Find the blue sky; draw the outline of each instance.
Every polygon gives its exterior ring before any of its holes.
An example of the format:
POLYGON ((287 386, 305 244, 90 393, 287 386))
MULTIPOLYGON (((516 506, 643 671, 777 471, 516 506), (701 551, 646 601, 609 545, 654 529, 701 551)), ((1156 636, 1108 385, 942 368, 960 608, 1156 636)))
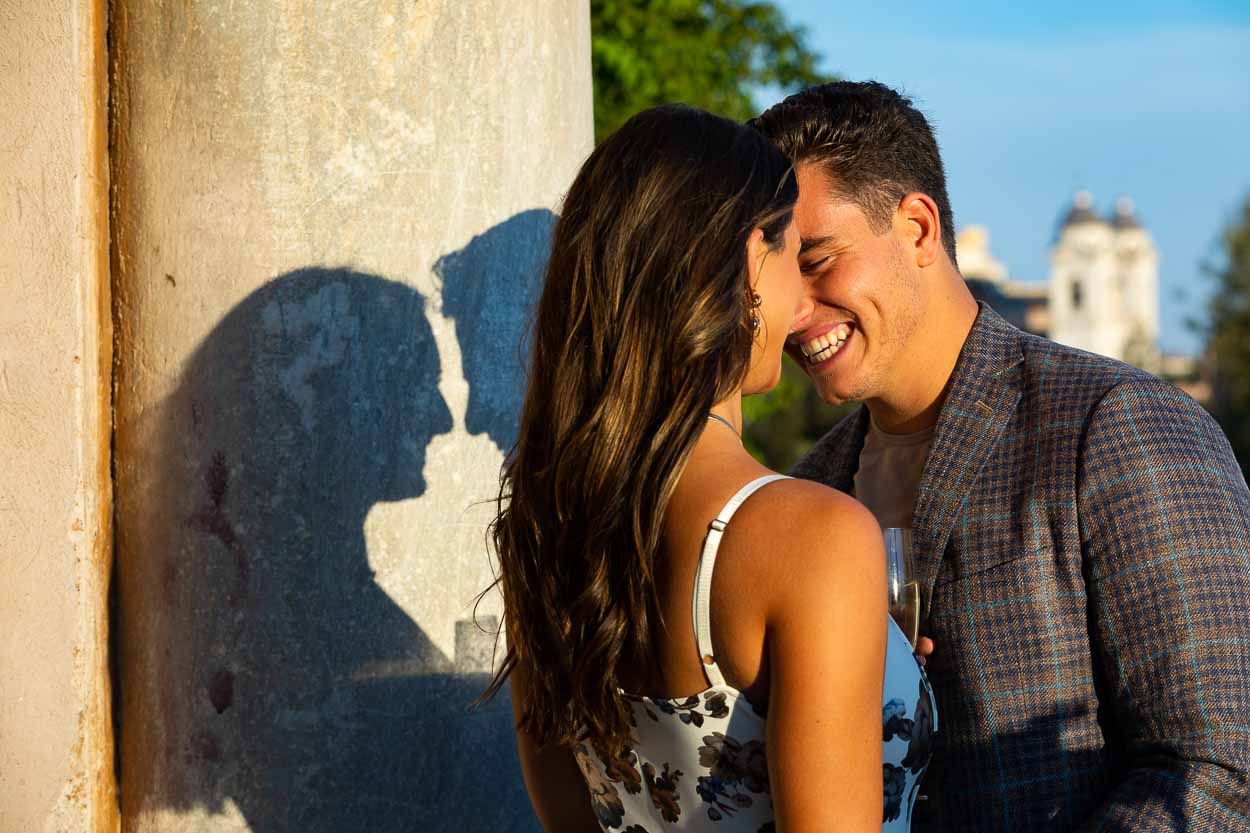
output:
POLYGON ((1161 344, 1165 351, 1195 352, 1201 341, 1183 325, 1187 317, 1200 317, 1210 284, 1200 265, 1216 256, 1218 236, 1241 200, 1250 193, 1250 3, 1052 2, 1042 5, 981 3, 837 6, 826 0, 774 0, 790 21, 807 27, 809 45, 824 56, 823 69, 851 79, 876 78, 909 94, 934 124, 947 166, 948 184, 957 226, 987 225, 993 252, 1019 280, 1045 280, 1055 225, 1077 189, 1091 190, 1100 211, 1108 212, 1116 196, 1129 194, 1160 249, 1161 344))

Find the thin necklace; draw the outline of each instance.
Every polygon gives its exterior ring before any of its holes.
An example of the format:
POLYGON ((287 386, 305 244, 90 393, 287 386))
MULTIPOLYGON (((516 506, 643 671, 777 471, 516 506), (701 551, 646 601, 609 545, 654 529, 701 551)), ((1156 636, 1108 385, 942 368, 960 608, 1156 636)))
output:
POLYGON ((731 422, 717 414, 709 412, 707 418, 715 420, 723 424, 731 430, 738 438, 741 442, 741 436, 738 430, 733 425, 731 422))

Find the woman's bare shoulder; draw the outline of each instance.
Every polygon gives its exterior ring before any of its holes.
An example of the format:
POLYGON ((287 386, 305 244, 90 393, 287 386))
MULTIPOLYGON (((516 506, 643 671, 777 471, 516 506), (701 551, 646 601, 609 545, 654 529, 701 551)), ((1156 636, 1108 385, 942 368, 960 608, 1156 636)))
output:
POLYGON ((801 576, 814 580, 837 580, 848 572, 862 575, 865 569, 874 575, 883 568, 881 533, 875 518, 864 506, 849 495, 815 482, 797 479, 776 482, 761 490, 743 505, 734 523, 738 526, 736 548, 749 551, 752 577, 766 586, 783 586, 801 576))
POLYGON ((794 541, 820 542, 831 536, 842 539, 879 535, 879 528, 873 516, 865 506, 849 495, 816 482, 792 478, 774 483, 758 492, 753 507, 750 501, 744 506, 744 526, 749 526, 754 534, 773 535, 782 534, 794 541))

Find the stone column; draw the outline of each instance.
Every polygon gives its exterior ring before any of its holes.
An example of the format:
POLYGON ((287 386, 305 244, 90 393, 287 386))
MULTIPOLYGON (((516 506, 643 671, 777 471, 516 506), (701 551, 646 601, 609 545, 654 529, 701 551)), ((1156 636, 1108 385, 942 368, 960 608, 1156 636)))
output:
POLYGON ((0 0, 0 337, 0 833, 112 831, 117 826, 107 664, 107 582, 111 549, 108 395, 110 356, 108 269, 105 7, 91 0, 50 3, 39 0, 0 0))
MULTIPOLYGON (((467 706, 486 684, 492 637, 473 626, 474 600, 493 578, 485 538, 504 450, 513 441, 522 375, 520 349, 558 201, 592 142, 588 9, 578 0, 279 0, 267 3, 114 0, 112 28, 116 412, 123 828, 128 831, 537 831, 520 783, 506 699, 472 712, 467 706)), ((488 594, 477 613, 486 630, 497 626, 498 600, 488 594)))

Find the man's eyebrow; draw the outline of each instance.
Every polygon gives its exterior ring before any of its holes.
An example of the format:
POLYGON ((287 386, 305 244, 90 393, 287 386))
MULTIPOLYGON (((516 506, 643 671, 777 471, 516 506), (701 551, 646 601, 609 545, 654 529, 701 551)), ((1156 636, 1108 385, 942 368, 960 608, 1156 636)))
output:
POLYGON ((835 239, 831 236, 816 238, 806 238, 801 241, 799 255, 800 257, 812 250, 832 245, 835 239))

